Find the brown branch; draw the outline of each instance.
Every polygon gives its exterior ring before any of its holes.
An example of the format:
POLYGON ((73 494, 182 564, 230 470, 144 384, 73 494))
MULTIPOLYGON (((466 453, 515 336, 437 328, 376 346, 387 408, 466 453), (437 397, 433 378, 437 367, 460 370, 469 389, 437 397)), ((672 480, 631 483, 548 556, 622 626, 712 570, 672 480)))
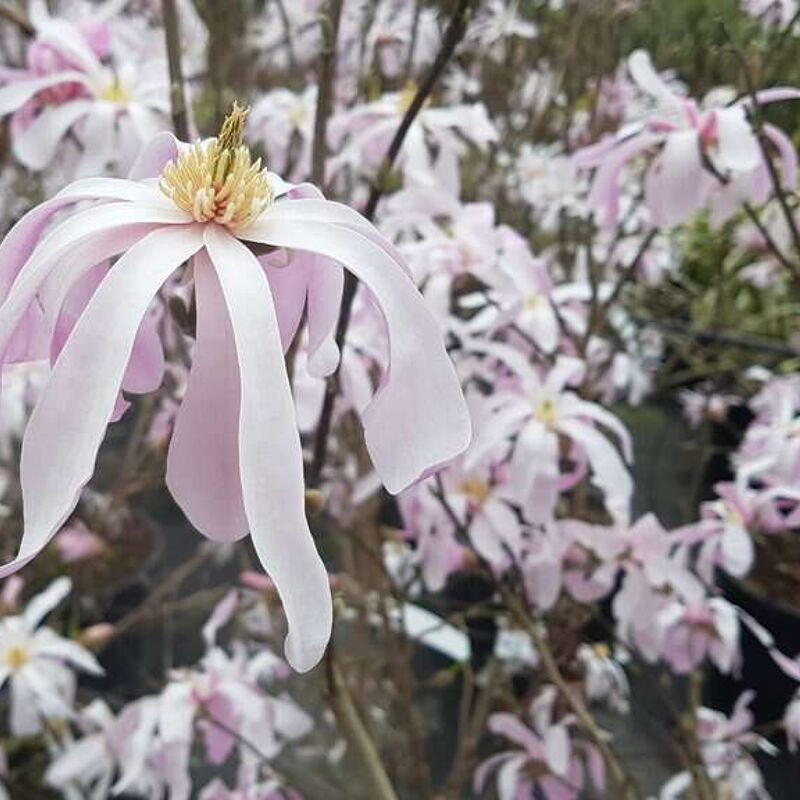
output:
POLYGON ((0 3, 0 18, 17 26, 23 34, 29 37, 33 37, 36 33, 36 29, 28 17, 19 9, 7 3, 0 3))
POLYGON ((183 141, 189 141, 190 133, 182 67, 179 17, 175 0, 162 0, 162 11, 168 60, 170 84, 170 98, 172 119, 175 135, 183 141))
MULTIPOLYGON (((434 62, 406 111, 394 135, 371 187, 370 194, 363 212, 367 220, 372 220, 385 190, 385 176, 390 173, 403 145, 406 135, 437 83, 456 48, 466 32, 468 12, 474 0, 458 0, 458 4, 451 17, 444 35, 441 47, 434 62)), ((309 472, 309 486, 318 486, 326 460, 335 399, 338 393, 338 387, 334 381, 328 381, 314 443, 311 466, 309 472)), ((351 272, 346 272, 342 304, 336 332, 336 343, 342 353, 358 282, 351 272)))
POLYGON ((330 657, 331 649, 329 648, 326 664, 329 675, 329 688, 330 698, 336 717, 353 749, 358 755, 361 762, 367 771, 375 792, 374 796, 375 800, 400 800, 389 779, 376 746, 363 724, 357 710, 348 686, 339 669, 330 657))
POLYGON ((343 4, 343 0, 329 0, 326 11, 321 21, 324 43, 320 57, 319 68, 319 82, 313 135, 311 179, 322 189, 325 183, 325 169, 327 153, 327 123, 332 110, 336 68, 336 52, 339 26, 343 4))
POLYGON ((560 695, 603 756, 615 785, 622 800, 641 800, 642 796, 637 785, 628 774, 609 744, 606 737, 595 721, 579 696, 569 686, 561 671, 544 634, 537 621, 532 618, 521 601, 509 591, 501 587, 504 602, 519 623, 529 635, 536 649, 547 677, 556 687, 560 695))

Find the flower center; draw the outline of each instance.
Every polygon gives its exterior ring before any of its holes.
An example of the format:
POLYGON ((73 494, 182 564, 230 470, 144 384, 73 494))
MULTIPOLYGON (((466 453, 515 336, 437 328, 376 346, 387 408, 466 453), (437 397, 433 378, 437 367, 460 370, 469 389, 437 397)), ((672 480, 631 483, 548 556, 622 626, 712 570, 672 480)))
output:
POLYGON ((488 498, 490 493, 490 489, 489 484, 485 481, 477 479, 468 479, 463 482, 460 487, 461 491, 466 497, 470 503, 477 507, 482 507, 488 498))
POLYGON ((120 83, 118 79, 114 78, 99 94, 99 98, 108 102, 120 105, 126 105, 131 101, 131 96, 124 86, 120 83))
POLYGON ((197 143, 165 167, 159 184, 161 191, 179 207, 190 214, 198 222, 216 222, 233 229, 244 227, 258 218, 275 199, 268 181, 266 168, 262 170, 260 158, 253 163, 249 149, 243 143, 244 125, 248 111, 234 104, 233 110, 224 122, 218 137, 197 143))
POLYGON ((20 646, 16 645, 8 649, 5 654, 5 660, 8 667, 11 671, 19 671, 29 660, 29 654, 27 650, 20 646))
POLYGON ((535 410, 536 417, 546 426, 551 428, 555 425, 557 418, 557 407, 555 401, 548 397, 539 403, 535 410))

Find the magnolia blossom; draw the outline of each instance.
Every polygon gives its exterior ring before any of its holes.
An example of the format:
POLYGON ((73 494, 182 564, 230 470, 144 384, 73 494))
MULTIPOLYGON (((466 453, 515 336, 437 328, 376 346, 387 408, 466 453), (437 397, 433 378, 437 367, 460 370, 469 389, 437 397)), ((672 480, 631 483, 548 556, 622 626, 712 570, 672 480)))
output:
POLYGON ((765 25, 783 28, 795 19, 799 7, 796 0, 741 0, 742 6, 746 12, 760 19, 765 25))
POLYGON ((482 792, 492 771, 497 770, 497 789, 500 800, 515 800, 534 796, 536 788, 546 800, 577 800, 586 784, 586 763, 591 784, 601 793, 605 791, 605 772, 603 758, 595 747, 571 739, 576 720, 570 715, 554 720, 554 705, 557 694, 555 687, 547 686, 532 703, 529 711, 530 727, 511 713, 494 713, 489 720, 490 731, 509 740, 516 748, 490 757, 481 764, 475 774, 474 787, 476 793, 482 792))
POLYGON ((789 748, 792 753, 796 753, 800 742, 800 692, 796 692, 793 698, 787 706, 783 716, 782 725, 786 735, 789 748))
POLYGON ((589 701, 596 703, 604 703, 618 713, 627 714, 630 707, 630 687, 624 667, 628 659, 628 653, 618 646, 613 652, 604 642, 593 645, 583 644, 578 648, 577 658, 584 670, 584 690, 589 701))
POLYGON ((66 745, 49 766, 45 775, 45 783, 64 791, 77 783, 91 800, 104 800, 114 793, 130 790, 140 792, 146 797, 160 797, 163 791, 162 782, 147 763, 157 717, 156 698, 146 697, 127 705, 116 717, 103 699, 93 701, 80 713, 79 724, 83 735, 66 745))
MULTIPOLYGON (((749 706, 755 695, 749 690, 738 698, 730 717, 718 711, 703 706, 697 713, 697 733, 701 755, 706 771, 713 782, 718 796, 739 800, 769 800, 758 765, 751 754, 751 750, 759 750, 774 755, 777 751, 766 739, 752 732, 753 716, 749 706)), ((659 800, 676 800, 689 797, 693 782, 691 775, 686 771, 675 776, 661 791, 659 800)))
MULTIPOLYGON (((762 151, 748 118, 749 98, 734 103, 722 103, 720 93, 707 109, 700 109, 694 101, 680 96, 656 72, 647 53, 637 50, 627 61, 630 73, 640 90, 650 96, 656 104, 656 111, 643 122, 636 121, 624 127, 615 135, 575 153, 575 165, 581 168, 597 168, 588 202, 601 216, 604 226, 613 227, 619 219, 620 201, 619 176, 626 164, 642 154, 657 153, 645 176, 645 200, 655 225, 667 228, 680 224, 711 202, 717 219, 724 220, 738 209, 742 201, 764 202, 769 194, 770 182, 762 151)), ((784 187, 793 191, 797 178, 797 157, 789 138, 775 126, 766 124, 763 132, 781 154, 784 187)), ((760 104, 800 97, 800 90, 775 88, 759 92, 758 100, 760 104)))
POLYGON ((603 491, 607 506, 613 515, 620 519, 627 519, 632 491, 632 481, 624 462, 633 460, 630 438, 624 427, 610 412, 598 405, 584 400, 566 387, 582 375, 583 362, 561 356, 544 378, 522 359, 515 359, 512 365, 520 384, 512 389, 498 390, 492 398, 494 416, 477 434, 469 456, 473 462, 501 440, 514 438, 510 468, 517 496, 521 498, 546 497, 543 513, 547 514, 556 500, 560 479, 560 437, 564 437, 576 447, 591 469, 593 482, 603 491), (610 430, 620 442, 622 455, 595 426, 595 422, 610 430))
POLYGON ((166 479, 170 491, 196 528, 215 541, 230 542, 250 533, 257 553, 281 594, 289 625, 286 649, 289 662, 300 671, 311 668, 323 654, 331 629, 331 602, 327 573, 318 555, 305 516, 302 454, 284 356, 307 306, 310 370, 324 376, 337 368, 338 352, 333 340, 343 284, 342 263, 362 280, 381 310, 389 337, 388 364, 374 396, 362 413, 367 448, 387 488, 395 493, 465 449, 471 436, 469 414, 437 324, 410 279, 398 254, 361 215, 345 206, 323 200, 311 186, 294 189, 260 167, 241 141, 245 115, 236 108, 218 137, 188 147, 165 133, 144 150, 129 179, 89 179, 76 182, 23 217, 0 245, 0 278, 8 290, 0 311, 0 351, 26 361, 52 345, 66 296, 76 281, 98 262, 121 256, 104 276, 77 318, 28 425, 22 444, 21 477, 25 525, 19 555, 0 570, 6 576, 32 559, 61 527, 93 472, 97 452, 115 408, 134 347, 156 293, 183 264, 191 261, 198 320, 192 367, 169 448, 166 479), (58 224, 48 227, 58 211, 58 224))
POLYGON ((71 717, 73 713, 71 705, 75 690, 74 668, 97 676, 104 672, 93 655, 75 642, 61 637, 49 628, 39 627, 41 622, 71 591, 71 580, 62 577, 53 582, 46 590, 32 598, 20 615, 0 618, 0 687, 8 683, 10 687, 10 726, 12 733, 18 736, 34 735, 42 730, 42 719, 63 719, 71 717))
POLYGON ((163 128, 169 104, 163 59, 144 64, 131 62, 108 66, 101 60, 109 56, 110 34, 107 23, 100 18, 87 21, 80 28, 61 18, 50 17, 43 2, 31 3, 31 19, 37 34, 28 49, 28 67, 23 70, 5 69, 0 75, 3 85, 0 89, 0 116, 12 115, 12 145, 16 157, 30 169, 41 170, 49 165, 61 144, 73 136, 80 145, 78 173, 86 175, 100 173, 112 162, 131 162, 141 146, 163 128))
POLYGON ((736 666, 739 655, 739 620, 736 608, 723 598, 715 597, 708 600, 697 598, 687 601, 673 600, 657 615, 657 623, 663 630, 662 648, 663 656, 676 674, 687 674, 701 665, 707 655, 722 673, 729 673, 736 666))
POLYGON ((311 164, 311 151, 317 96, 317 87, 312 85, 299 94, 284 88, 278 88, 263 94, 253 106, 248 121, 248 135, 251 140, 262 144, 273 168, 286 176, 309 175, 311 164))
MULTIPOLYGON (((449 174, 457 173, 457 161, 464 148, 458 134, 474 145, 484 150, 497 139, 497 133, 488 116, 485 105, 477 104, 436 108, 425 107, 415 116, 404 141, 404 145, 396 163, 409 183, 432 186, 437 169, 449 174), (438 152, 435 161, 430 147, 434 145, 438 152)), ((372 170, 379 165, 395 132, 414 96, 416 89, 412 84, 401 92, 387 93, 377 100, 340 113, 331 119, 329 127, 332 144, 342 150, 331 161, 334 172, 347 164, 359 171, 372 170)))

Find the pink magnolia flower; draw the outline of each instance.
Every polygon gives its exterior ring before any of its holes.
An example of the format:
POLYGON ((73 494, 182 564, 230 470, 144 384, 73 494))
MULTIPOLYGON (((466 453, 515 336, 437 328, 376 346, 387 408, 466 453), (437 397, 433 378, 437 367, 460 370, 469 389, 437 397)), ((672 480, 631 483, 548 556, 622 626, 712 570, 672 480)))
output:
MULTIPOLYGON (((519 498, 533 498, 542 485, 551 490, 559 484, 560 436, 569 440, 585 458, 591 470, 593 483, 603 492, 607 506, 614 516, 622 520, 627 520, 633 485, 624 461, 632 461, 632 449, 629 434, 616 417, 601 406, 584 400, 566 387, 582 375, 583 363, 561 355, 544 378, 522 358, 509 365, 520 379, 518 388, 498 390, 493 396, 494 417, 478 432, 467 461, 472 464, 499 441, 514 439, 510 466, 513 484, 519 498), (596 423, 611 431, 620 442, 622 454, 597 430, 596 423)), ((552 504, 557 498, 550 491, 552 504)))
POLYGON ((605 788, 605 771, 602 756, 594 746, 570 739, 577 722, 570 714, 554 721, 555 687, 547 686, 532 703, 529 712, 531 727, 509 712, 493 714, 488 721, 491 733, 504 737, 518 747, 490 757, 479 766, 474 778, 474 791, 482 794, 491 771, 497 770, 497 787, 499 800, 516 800, 534 797, 537 789, 546 800, 577 800, 586 784, 586 763, 591 783, 601 794, 605 788))
POLYGON ((471 469, 466 468, 461 457, 440 474, 447 503, 469 536, 470 541, 478 554, 496 568, 502 570, 509 565, 509 554, 519 549, 520 524, 518 516, 512 508, 507 490, 488 464, 479 465, 471 469))
POLYGON ((272 168, 288 177, 295 176, 306 176, 310 173, 311 161, 311 152, 317 97, 317 87, 312 85, 297 94, 286 88, 278 88, 265 93, 253 105, 248 122, 248 139, 261 144, 269 155, 272 168))
POLYGON ((372 399, 362 413, 367 448, 387 488, 395 493, 464 450, 470 439, 470 420, 456 373, 449 361, 436 320, 427 310, 397 253, 357 211, 321 199, 312 188, 295 190, 259 166, 241 142, 243 115, 237 108, 218 137, 187 147, 165 133, 145 149, 130 179, 90 179, 74 183, 21 219, 0 246, 0 279, 9 288, 0 311, 0 352, 30 357, 28 342, 53 339, 56 320, 70 287, 93 264, 123 254, 97 286, 60 353, 48 383, 30 419, 22 445, 21 479, 25 522, 18 558, 0 569, 6 576, 31 560, 60 528, 92 474, 97 452, 114 409, 133 346, 155 294, 181 265, 191 260, 198 313, 197 338, 186 394, 177 415, 167 462, 167 486, 194 525, 209 538, 228 543, 251 532, 256 551, 281 595, 289 624, 286 655, 295 669, 310 669, 321 657, 331 632, 331 602, 327 574, 314 545, 305 516, 302 453, 284 358, 307 304, 311 356, 318 374, 330 374, 339 359, 333 340, 343 282, 341 263, 362 280, 382 312, 389 338, 388 366, 372 399), (260 261, 252 248, 264 246, 284 250, 280 268, 271 252, 260 261), (93 200, 91 207, 76 211, 76 204, 93 200), (45 232, 58 211, 59 223, 45 232))
POLYGON ((686 541, 697 540, 700 544, 697 567, 699 573, 708 581, 712 581, 714 569, 719 566, 731 575, 742 577, 748 573, 753 565, 755 554, 751 530, 754 526, 757 513, 757 493, 738 482, 718 483, 714 488, 719 499, 703 503, 701 509, 702 520, 684 530, 686 541))
MULTIPOLYGON (((704 707, 700 708, 697 715, 697 733, 703 762, 719 796, 739 800, 769 800, 770 796, 766 790, 760 770, 751 752, 756 749, 772 755, 778 751, 767 740, 752 731, 753 717, 748 707, 754 696, 754 691, 743 692, 737 700, 730 718, 718 711, 704 707)), ((675 800, 690 796, 689 792, 693 784, 690 774, 686 772, 675 775, 661 791, 660 800, 675 800)))
POLYGON ((161 782, 147 764, 157 719, 155 698, 146 697, 125 706, 116 717, 105 702, 99 699, 92 702, 79 714, 79 726, 83 735, 66 745, 50 764, 45 774, 45 783, 63 791, 78 784, 90 798, 102 799, 126 790, 140 792, 147 797, 161 797, 163 790, 161 782))
MULTIPOLYGON (((439 168, 448 174, 456 174, 458 158, 465 150, 461 137, 482 150, 497 140, 497 133, 483 104, 476 104, 422 109, 413 120, 397 163, 408 182, 425 186, 435 186, 434 174, 439 168), (436 158, 432 155, 432 147, 438 151, 436 158)), ((379 164, 414 95, 415 88, 411 86, 404 91, 388 93, 374 101, 337 114, 331 120, 329 128, 332 144, 342 149, 331 161, 333 171, 337 172, 346 165, 360 172, 374 170, 379 164)))
POLYGON ((424 483, 399 496, 398 501, 407 536, 416 542, 415 561, 420 567, 424 586, 431 591, 439 591, 443 589, 449 575, 463 568, 467 550, 457 539, 453 522, 448 516, 444 508, 431 492, 431 487, 424 483))
MULTIPOLYGON (((588 203, 601 215, 604 226, 612 227, 618 222, 620 202, 619 176, 626 164, 641 155, 657 153, 645 175, 645 200, 655 224, 666 228, 681 224, 711 202, 717 219, 723 220, 736 211, 743 200, 766 201, 769 191, 769 179, 759 143, 747 117, 750 98, 725 105, 717 104, 701 110, 693 100, 679 96, 656 72, 647 53, 637 50, 629 57, 628 66, 632 77, 640 89, 655 101, 658 110, 643 122, 634 122, 622 128, 616 135, 577 152, 574 161, 579 168, 597 168, 588 203), (724 177, 726 182, 723 186, 713 172, 724 177)), ((797 178, 797 156, 791 143, 783 132, 770 124, 763 131, 782 156, 784 186, 793 191, 797 178)), ((764 103, 800 97, 800 90, 775 88, 759 92, 758 101, 764 103)))
POLYGON ((655 622, 663 630, 661 647, 664 659, 677 674, 687 674, 700 666, 707 656, 722 673, 730 673, 737 664, 739 656, 739 622, 737 609, 723 598, 714 597, 709 599, 696 598, 671 601, 658 615, 655 622))
POLYGON ((109 55, 110 35, 107 23, 100 18, 87 20, 80 28, 62 18, 50 17, 43 2, 36 2, 31 5, 31 20, 37 32, 28 52, 28 68, 23 70, 5 70, 0 76, 4 85, 0 89, 0 116, 12 115, 12 145, 16 157, 30 169, 41 170, 49 165, 61 144, 72 134, 81 145, 78 170, 80 174, 100 173, 112 162, 130 163, 142 145, 163 128, 169 108, 168 91, 163 62, 125 63, 107 66, 101 61, 109 55))
POLYGON ((75 691, 74 668, 93 675, 102 675, 103 670, 93 655, 75 642, 61 637, 49 628, 39 626, 42 621, 71 591, 71 580, 63 577, 57 579, 44 591, 31 599, 20 615, 0 618, 0 688, 8 682, 10 686, 10 730, 16 736, 27 736, 42 731, 42 719, 68 719, 73 715, 72 704, 75 691))

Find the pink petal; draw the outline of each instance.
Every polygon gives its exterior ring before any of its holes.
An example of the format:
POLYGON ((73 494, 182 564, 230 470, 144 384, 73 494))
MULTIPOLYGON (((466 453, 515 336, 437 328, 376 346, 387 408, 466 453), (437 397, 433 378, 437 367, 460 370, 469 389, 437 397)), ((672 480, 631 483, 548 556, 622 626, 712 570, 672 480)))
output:
POLYGON ((91 101, 80 99, 60 106, 45 107, 25 130, 23 134, 14 138, 12 143, 15 157, 31 170, 41 170, 50 164, 62 139, 77 121, 86 115, 92 106, 91 101))
POLYGON ((249 530, 242 494, 239 459, 240 380, 235 343, 222 291, 207 254, 204 250, 195 257, 194 270, 197 310, 197 338, 185 397, 178 412, 167 458, 166 482, 171 493, 194 527, 210 539, 217 541, 234 541, 246 535, 249 530))
POLYGON ((281 596, 289 627, 285 647, 287 660, 298 671, 308 671, 321 659, 330 636, 332 621, 332 605, 327 572, 318 554, 306 520, 302 449, 296 426, 293 402, 284 362, 277 320, 268 284, 260 265, 250 250, 219 227, 208 226, 205 234, 206 246, 216 269, 229 314, 239 362, 241 405, 239 425, 239 452, 243 499, 255 549, 281 596))
POLYGON ((112 269, 91 300, 58 360, 45 390, 33 412, 23 440, 20 472, 23 496, 24 530, 18 556, 0 569, 0 578, 10 574, 35 556, 61 526, 76 504, 83 486, 91 477, 97 452, 115 403, 137 331, 146 310, 158 288, 178 265, 191 256, 201 244, 199 230, 193 226, 156 231, 131 249, 112 269))
POLYGON ((257 230, 250 233, 266 244, 309 250, 339 261, 365 283, 379 304, 389 332, 390 365, 372 401, 362 414, 367 446, 376 468, 390 492, 397 493, 431 469, 448 461, 467 447, 471 433, 469 416, 457 375, 448 357, 437 322, 427 309, 415 286, 389 253, 359 231, 317 222, 273 222, 268 212, 262 217, 257 230))

